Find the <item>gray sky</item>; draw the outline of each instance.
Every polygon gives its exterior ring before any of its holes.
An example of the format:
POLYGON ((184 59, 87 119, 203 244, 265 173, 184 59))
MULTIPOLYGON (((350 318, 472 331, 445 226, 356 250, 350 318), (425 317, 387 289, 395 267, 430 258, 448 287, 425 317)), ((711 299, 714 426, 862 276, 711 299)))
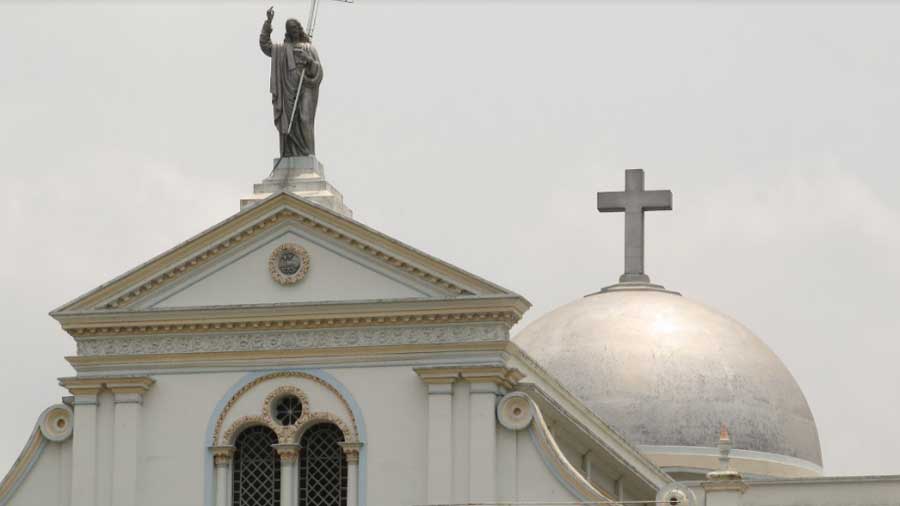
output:
MULTIPOLYGON (((525 295, 534 305, 526 320, 615 281, 622 266, 622 216, 596 213, 594 192, 622 189, 624 168, 645 168, 648 189, 673 189, 676 211, 647 216, 647 267, 654 280, 727 313, 752 328, 787 364, 806 394, 819 428, 828 474, 900 474, 900 392, 898 294, 900 286, 900 154, 897 149, 900 113, 900 10, 885 3, 708 4, 670 3, 457 2, 360 0, 354 5, 323 3, 316 42, 326 70, 318 111, 317 150, 332 180, 363 223, 525 295)), ((39 413, 63 394, 55 378, 73 374, 62 356, 74 354, 73 343, 46 312, 238 211, 238 199, 267 174, 277 147, 268 94, 268 63, 255 42, 268 3, 67 4, 0 4, 0 231, 5 239, 0 250, 0 397, 5 407, 0 427, 0 474, 15 460, 39 413)), ((276 38, 287 15, 306 19, 306 2, 276 2, 276 38)))

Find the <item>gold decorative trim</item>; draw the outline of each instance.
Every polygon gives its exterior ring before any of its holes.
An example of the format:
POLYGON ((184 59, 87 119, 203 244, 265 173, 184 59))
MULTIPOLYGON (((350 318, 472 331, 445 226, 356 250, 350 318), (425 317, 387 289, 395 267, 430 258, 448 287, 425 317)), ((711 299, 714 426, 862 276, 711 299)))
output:
POLYGON ((203 251, 155 276, 144 282, 139 286, 103 305, 105 309, 114 309, 133 304, 159 288, 166 285, 197 268, 206 264, 212 259, 264 230, 287 220, 295 221, 309 230, 341 241, 357 250, 393 267, 402 270, 415 277, 421 279, 454 295, 472 295, 474 294, 444 279, 431 274, 375 247, 348 236, 327 225, 303 216, 292 210, 282 210, 271 216, 264 219, 209 247, 203 251))
POLYGON ((198 322, 185 323, 109 326, 89 326, 64 329, 75 338, 123 335, 149 335, 183 333, 223 332, 254 330, 293 330, 362 327, 395 326, 429 324, 501 322, 513 326, 521 316, 512 311, 503 312, 447 313, 415 313, 387 316, 340 317, 330 318, 307 318, 204 323, 198 322))
POLYGON ((282 285, 293 285, 304 279, 310 268, 310 258, 306 249, 299 245, 291 243, 286 243, 280 245, 274 249, 270 255, 268 263, 269 271, 271 276, 274 281, 282 285), (281 255, 286 252, 290 252, 297 256, 300 261, 297 271, 292 274, 286 274, 281 271, 280 261, 281 255))
POLYGON ((220 437, 224 422, 230 411, 239 399, 253 388, 267 381, 279 378, 300 378, 315 382, 328 390, 340 400, 350 418, 351 428, 342 422, 339 426, 343 432, 347 441, 357 441, 356 420, 348 402, 334 387, 320 378, 300 371, 279 371, 262 376, 251 381, 239 389, 229 400, 217 419, 213 435, 213 441, 223 446, 233 444, 233 439, 239 431, 247 427, 247 423, 251 424, 255 423, 266 426, 275 431, 281 443, 290 443, 294 437, 308 427, 307 422, 317 415, 330 416, 334 415, 322 413, 305 413, 295 426, 284 427, 274 423, 270 416, 266 416, 269 410, 265 408, 263 416, 258 415, 244 416, 233 422, 226 432, 220 437))

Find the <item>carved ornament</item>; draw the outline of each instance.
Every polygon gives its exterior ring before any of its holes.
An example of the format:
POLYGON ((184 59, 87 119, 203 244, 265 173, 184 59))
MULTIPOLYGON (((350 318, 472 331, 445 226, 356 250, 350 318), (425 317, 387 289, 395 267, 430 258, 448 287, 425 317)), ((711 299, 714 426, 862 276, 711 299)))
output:
POLYGON ((310 267, 310 258, 306 249, 299 245, 291 243, 285 243, 275 248, 272 252, 269 258, 268 265, 270 274, 273 280, 282 285, 292 285, 302 280, 308 272, 310 267))
POLYGON ((268 332, 171 336, 125 337, 93 339, 78 339, 77 344, 78 356, 148 355, 219 352, 234 352, 336 348, 367 346, 462 343, 504 341, 508 339, 508 324, 494 322, 493 324, 462 325, 442 325, 419 327, 353 328, 284 332, 268 332))
MULTIPOLYGON (((345 441, 356 442, 358 438, 356 427, 356 421, 348 402, 334 387, 320 378, 300 371, 279 371, 262 376, 251 381, 239 389, 229 400, 217 419, 212 440, 220 445, 233 445, 234 439, 240 431, 252 425, 260 425, 268 427, 274 431, 279 439, 279 443, 286 444, 296 443, 304 430, 315 423, 324 422, 334 423, 343 432, 345 441), (350 427, 334 414, 328 413, 314 413, 309 410, 308 403, 304 403, 304 412, 296 424, 289 426, 282 426, 272 419, 269 404, 265 403, 261 414, 240 417, 228 427, 226 431, 222 434, 222 427, 227 416, 237 401, 253 388, 267 381, 279 378, 302 378, 317 383, 325 388, 340 400, 350 418, 350 427)), ((305 393, 301 399, 306 399, 305 393)))

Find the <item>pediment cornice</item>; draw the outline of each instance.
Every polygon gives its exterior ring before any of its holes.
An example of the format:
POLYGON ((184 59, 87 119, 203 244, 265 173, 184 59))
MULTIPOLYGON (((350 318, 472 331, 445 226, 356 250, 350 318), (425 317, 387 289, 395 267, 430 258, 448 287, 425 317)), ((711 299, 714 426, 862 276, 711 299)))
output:
POLYGON ((510 291, 448 264, 359 223, 288 193, 279 193, 233 216, 136 268, 53 311, 51 315, 61 321, 64 314, 96 310, 112 312, 131 308, 152 294, 213 261, 218 257, 247 242, 262 232, 289 221, 315 236, 338 243, 351 250, 367 256, 401 275, 429 284, 447 297, 461 297, 477 295, 512 295, 521 298, 510 291))

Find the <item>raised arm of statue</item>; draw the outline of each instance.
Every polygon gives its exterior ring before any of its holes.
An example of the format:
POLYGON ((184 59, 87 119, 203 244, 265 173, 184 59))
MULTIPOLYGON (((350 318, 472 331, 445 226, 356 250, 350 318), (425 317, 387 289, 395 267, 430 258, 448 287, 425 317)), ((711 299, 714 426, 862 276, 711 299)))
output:
POLYGON ((259 39, 260 48, 265 55, 271 57, 273 45, 271 40, 272 26, 272 20, 274 16, 274 9, 270 7, 270 8, 267 12, 267 19, 263 24, 259 39))

